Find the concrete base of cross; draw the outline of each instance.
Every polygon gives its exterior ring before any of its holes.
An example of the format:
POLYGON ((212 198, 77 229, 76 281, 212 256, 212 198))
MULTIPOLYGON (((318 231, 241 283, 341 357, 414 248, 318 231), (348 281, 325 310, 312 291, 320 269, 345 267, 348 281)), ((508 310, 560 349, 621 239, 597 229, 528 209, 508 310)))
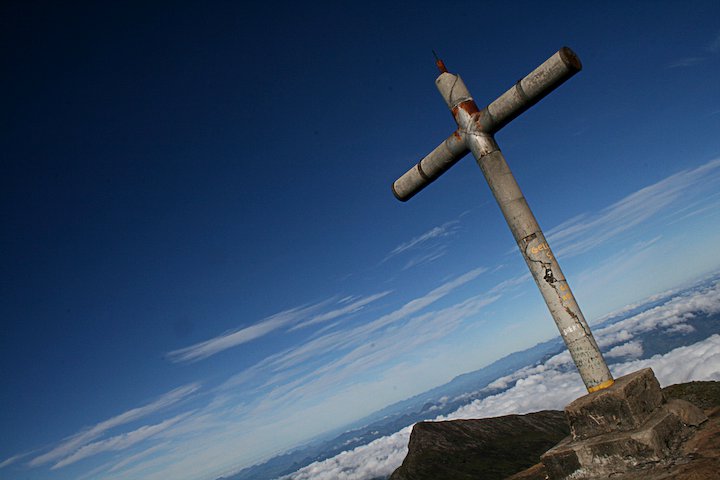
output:
POLYGON ((620 378, 609 388, 583 396, 567 406, 565 412, 571 427, 571 435, 543 455, 541 459, 550 479, 575 479, 604 478, 613 474, 619 474, 643 464, 658 462, 671 456, 682 442, 692 434, 695 427, 708 420, 703 411, 687 401, 674 399, 666 401, 653 371, 647 368, 620 378))

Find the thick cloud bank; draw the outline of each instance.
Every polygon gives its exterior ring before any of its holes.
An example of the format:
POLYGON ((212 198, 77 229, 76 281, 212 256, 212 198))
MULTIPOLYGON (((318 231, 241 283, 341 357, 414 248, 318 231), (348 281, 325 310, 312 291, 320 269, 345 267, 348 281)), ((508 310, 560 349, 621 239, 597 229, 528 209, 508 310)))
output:
MULTIPOLYGON (((636 335, 650 331, 681 333, 691 331, 692 327, 685 322, 699 313, 712 314, 720 312, 720 281, 711 286, 676 297, 664 304, 598 330, 596 336, 600 345, 609 348, 608 357, 627 358, 626 362, 613 365, 611 369, 616 377, 647 367, 652 367, 662 386, 694 380, 720 380, 720 335, 716 334, 702 341, 642 360, 632 360, 643 354, 642 342, 633 339, 636 335)), ((563 352, 536 366, 523 368, 508 376, 500 378, 488 386, 488 390, 505 390, 500 393, 476 400, 447 415, 434 418, 438 420, 491 417, 515 413, 520 414, 546 409, 560 409, 586 392, 567 352, 563 352)), ((400 431, 321 462, 316 462, 284 478, 288 480, 331 480, 367 480, 390 475, 401 463, 407 453, 407 445, 412 426, 408 426, 400 431)))
POLYGON ((379 438, 368 444, 340 454, 324 461, 311 464, 282 479, 303 480, 353 480, 372 479, 384 476, 389 476, 402 462, 408 451, 407 445, 412 428, 412 424, 391 435, 379 438))
MULTIPOLYGON (((440 419, 474 418, 491 417, 515 413, 521 414, 544 409, 561 409, 576 398, 586 393, 579 375, 576 371, 561 372, 554 368, 540 368, 537 372, 518 380, 514 387, 502 393, 475 401, 440 419)), ((662 386, 694 380, 720 380, 720 335, 716 334, 707 339, 689 346, 678 348, 664 355, 657 355, 648 359, 631 361, 612 366, 613 376, 618 377, 646 367, 652 367, 662 386)))

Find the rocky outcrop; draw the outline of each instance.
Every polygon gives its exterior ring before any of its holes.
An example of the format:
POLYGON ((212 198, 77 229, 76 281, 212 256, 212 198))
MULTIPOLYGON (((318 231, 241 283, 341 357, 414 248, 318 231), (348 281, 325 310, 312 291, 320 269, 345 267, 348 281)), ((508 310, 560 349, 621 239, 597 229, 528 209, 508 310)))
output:
POLYGON ((417 480, 426 479, 441 480, 445 479, 460 480, 502 478, 536 463, 543 453, 569 434, 569 429, 563 411, 543 411, 526 415, 513 415, 473 420, 459 420, 436 422, 420 422, 414 426, 409 442, 409 452, 403 463, 391 476, 390 480, 417 480))
POLYGON ((673 385, 664 388, 663 392, 666 398, 670 398, 681 399, 689 402, 704 410, 711 410, 720 405, 720 382, 712 381, 697 381, 673 385))
MULTIPOLYGON (((415 425, 409 441, 409 452, 403 463, 391 476, 390 480, 441 480, 445 479, 466 480, 472 479, 547 480, 549 473, 539 461, 541 456, 570 434, 565 413, 557 411, 544 411, 525 415, 514 415, 474 420, 459 420, 440 422, 421 422, 415 425)), ((717 479, 720 468, 720 382, 691 382, 665 388, 661 391, 671 410, 676 403, 673 399, 688 401, 702 409, 708 420, 692 428, 691 435, 686 432, 673 446, 673 453, 660 460, 642 461, 622 472, 615 472, 611 478, 622 480, 672 479, 687 480, 704 480, 717 479)))

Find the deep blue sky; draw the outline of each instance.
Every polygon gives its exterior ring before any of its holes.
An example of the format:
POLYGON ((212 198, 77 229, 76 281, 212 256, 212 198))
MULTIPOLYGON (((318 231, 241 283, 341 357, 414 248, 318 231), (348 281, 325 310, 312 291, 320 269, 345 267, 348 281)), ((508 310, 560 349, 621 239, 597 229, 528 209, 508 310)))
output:
POLYGON ((606 2, 602 4, 519 2, 244 4, 237 2, 17 2, 0 5, 2 76, 0 208, 1 221, 0 452, 4 478, 103 478, 135 466, 124 478, 206 478, 282 449, 556 333, 515 251, 510 234, 474 161, 469 157, 407 205, 394 200, 389 184, 453 131, 454 124, 434 86, 435 70, 431 49, 438 51, 451 71, 461 74, 480 106, 487 104, 565 44, 583 60, 584 70, 496 136, 540 223, 544 227, 588 318, 593 319, 623 305, 720 267, 718 202, 720 141, 720 7, 716 2, 606 2), (191 445, 201 446, 207 471, 186 469, 176 458, 199 458, 191 445), (200 342, 225 338, 229 344, 212 344, 208 355, 186 357, 200 342), (65 453, 41 457, 64 445, 65 453), (79 434, 77 445, 62 441, 79 434))

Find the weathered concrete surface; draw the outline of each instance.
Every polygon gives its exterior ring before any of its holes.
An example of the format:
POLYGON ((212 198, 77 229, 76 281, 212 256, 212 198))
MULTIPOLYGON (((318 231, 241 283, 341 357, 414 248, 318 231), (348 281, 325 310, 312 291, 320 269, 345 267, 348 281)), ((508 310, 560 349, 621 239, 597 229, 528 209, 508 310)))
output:
POLYGON ((682 442, 691 436, 693 432, 690 426, 684 424, 681 418, 676 412, 682 410, 690 410, 688 416, 698 417, 696 406, 676 399, 675 409, 670 409, 663 406, 656 409, 641 426, 629 431, 610 432, 584 439, 574 440, 570 437, 543 455, 542 459, 550 478, 563 478, 573 473, 573 478, 595 478, 604 474, 620 472, 652 462, 659 462, 668 457, 679 448, 682 442))
MULTIPOLYGON (((701 424, 692 436, 681 443, 679 448, 673 454, 659 462, 653 462, 639 463, 634 467, 622 472, 613 472, 609 474, 584 478, 600 479, 611 478, 615 480, 718 480, 720 471, 720 406, 705 410, 709 420, 701 424)), ((551 479, 544 465, 540 463, 507 478, 507 480, 546 480, 551 479)), ((716 386, 720 388, 720 383, 716 382, 716 386)))
POLYGON ((617 379, 611 387, 580 397, 568 405, 565 409, 571 428, 571 434, 574 440, 584 439, 604 433, 633 430, 643 424, 656 409, 663 403, 664 399, 660 386, 651 369, 646 368, 617 379))
POLYGON ((694 428, 706 421, 707 417, 699 408, 686 401, 676 399, 666 402, 658 382, 651 369, 643 369, 620 378, 610 388, 586 395, 574 401, 565 408, 572 434, 541 457, 549 478, 600 478, 604 475, 628 471, 644 464, 657 463, 672 457, 679 449, 682 443, 694 433, 694 428))
POLYGON ((700 382, 670 387, 665 390, 675 396, 686 395, 709 409, 704 412, 688 401, 676 398, 666 399, 651 370, 645 369, 621 378, 609 389, 587 395, 567 406, 566 413, 576 434, 569 436, 542 456, 542 463, 508 478, 513 480, 594 479, 608 478, 630 480, 669 479, 699 480, 720 478, 720 408, 718 398, 719 382, 700 382), (597 417, 588 424, 588 416, 597 417))

